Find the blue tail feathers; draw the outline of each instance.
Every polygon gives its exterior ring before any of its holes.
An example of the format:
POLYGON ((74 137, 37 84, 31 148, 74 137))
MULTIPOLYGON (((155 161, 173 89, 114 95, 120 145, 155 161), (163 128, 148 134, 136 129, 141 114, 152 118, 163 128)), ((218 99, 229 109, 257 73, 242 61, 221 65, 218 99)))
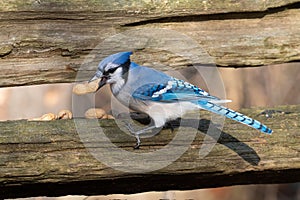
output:
POLYGON ((262 132, 267 134, 271 134, 272 132, 272 130, 265 125, 256 120, 253 119, 242 114, 225 107, 206 101, 199 100, 201 101, 198 101, 199 106, 204 109, 220 115, 222 115, 226 117, 244 124, 254 128, 262 132))

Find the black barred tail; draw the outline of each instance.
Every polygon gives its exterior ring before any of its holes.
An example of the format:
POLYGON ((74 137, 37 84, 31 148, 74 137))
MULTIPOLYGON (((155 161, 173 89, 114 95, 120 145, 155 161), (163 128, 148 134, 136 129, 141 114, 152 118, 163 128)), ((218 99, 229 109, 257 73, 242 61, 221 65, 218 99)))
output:
POLYGON ((220 115, 226 116, 226 117, 244 124, 254 128, 262 132, 267 134, 271 134, 272 132, 272 130, 265 125, 256 120, 253 119, 242 114, 225 107, 206 101, 201 101, 203 100, 199 101, 198 102, 199 106, 204 109, 220 115))

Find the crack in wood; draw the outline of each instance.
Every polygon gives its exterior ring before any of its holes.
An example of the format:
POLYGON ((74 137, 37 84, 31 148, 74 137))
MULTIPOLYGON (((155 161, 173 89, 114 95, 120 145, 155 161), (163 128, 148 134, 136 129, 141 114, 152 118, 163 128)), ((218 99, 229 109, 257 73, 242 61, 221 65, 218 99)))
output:
POLYGON ((253 19, 262 18, 266 16, 284 11, 288 9, 299 9, 300 7, 300 2, 295 2, 297 3, 293 3, 278 7, 270 8, 265 9, 267 10, 261 11, 230 12, 224 13, 202 14, 188 15, 178 16, 154 17, 153 19, 149 19, 123 24, 120 26, 125 27, 130 27, 139 26, 156 23, 162 23, 183 22, 199 22, 203 21, 220 20, 224 21, 225 20, 246 19, 253 19))

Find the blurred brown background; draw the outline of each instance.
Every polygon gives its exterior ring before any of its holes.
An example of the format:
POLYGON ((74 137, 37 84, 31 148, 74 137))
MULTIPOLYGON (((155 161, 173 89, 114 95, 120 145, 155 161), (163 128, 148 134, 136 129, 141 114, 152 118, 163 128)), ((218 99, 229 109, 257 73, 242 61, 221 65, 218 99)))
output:
MULTIPOLYGON (((231 108, 236 109, 256 106, 269 107, 277 105, 292 104, 300 104, 300 91, 299 87, 300 79, 300 63, 285 64, 269 66, 245 68, 218 68, 222 77, 226 91, 227 99, 231 99, 233 102, 226 105, 231 108)), ((40 116, 45 113, 51 112, 56 113, 63 109, 72 109, 72 84, 53 84, 51 85, 42 85, 21 87, 5 88, 0 88, 0 120, 8 120, 25 119, 40 116)), ((104 107, 108 112, 110 109, 110 98, 109 89, 107 86, 97 93, 97 107, 104 107)), ((180 73, 189 79, 190 82, 199 86, 207 90, 197 72, 194 68, 189 68, 181 71, 180 73)), ((83 100, 83 105, 85 102, 87 107, 90 103, 83 100)))

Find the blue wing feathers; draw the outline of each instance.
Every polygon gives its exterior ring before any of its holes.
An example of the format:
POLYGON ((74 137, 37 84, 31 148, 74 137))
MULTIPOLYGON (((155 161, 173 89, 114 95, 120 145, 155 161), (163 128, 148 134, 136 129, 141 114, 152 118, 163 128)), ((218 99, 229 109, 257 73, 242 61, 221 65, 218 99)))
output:
POLYGON ((163 83, 152 83, 144 85, 140 87, 133 93, 133 97, 136 98, 143 100, 148 100, 164 102, 165 102, 188 101, 200 99, 210 99, 219 100, 218 98, 210 95, 205 91, 193 85, 182 80, 175 79, 170 77, 170 81, 163 83))

